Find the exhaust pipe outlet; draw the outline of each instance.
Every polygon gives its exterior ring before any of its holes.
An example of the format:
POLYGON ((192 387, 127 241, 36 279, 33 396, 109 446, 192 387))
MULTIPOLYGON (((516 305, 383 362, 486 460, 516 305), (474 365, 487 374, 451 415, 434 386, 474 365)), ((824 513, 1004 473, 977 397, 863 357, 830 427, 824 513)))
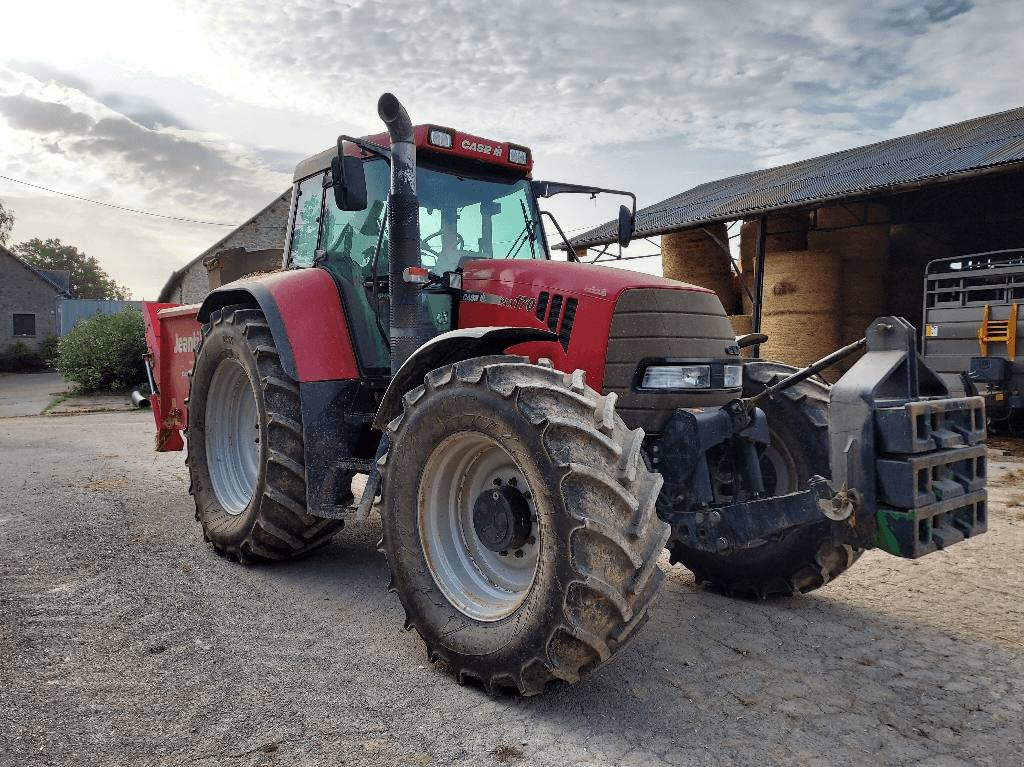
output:
POLYGON ((131 394, 131 400, 136 407, 146 408, 150 406, 150 399, 137 390, 134 390, 131 394))
POLYGON ((388 247, 389 270, 391 363, 392 375, 397 374, 402 365, 419 347, 433 336, 422 295, 416 285, 404 282, 405 269, 422 267, 420 251, 419 211, 416 183, 416 149, 412 123, 405 109, 392 93, 384 93, 378 101, 378 114, 387 126, 391 143, 391 185, 388 201, 387 219, 389 240, 388 247))

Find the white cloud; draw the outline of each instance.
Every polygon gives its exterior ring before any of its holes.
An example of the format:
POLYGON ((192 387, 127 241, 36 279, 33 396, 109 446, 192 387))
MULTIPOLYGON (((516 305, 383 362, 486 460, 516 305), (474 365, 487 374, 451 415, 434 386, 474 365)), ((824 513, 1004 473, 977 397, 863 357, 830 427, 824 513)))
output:
MULTIPOLYGON (((221 0, 217 3, 111 0, 93 4, 56 0, 46 4, 19 4, 6 11, 5 57, 23 60, 0 72, 0 160, 8 175, 103 201, 204 220, 243 221, 288 184, 284 166, 328 146, 337 132, 380 132, 375 100, 387 89, 399 95, 416 123, 430 121, 534 147, 540 172, 549 156, 564 180, 632 188, 648 203, 680 192, 698 180, 681 165, 696 158, 730 156, 738 162, 769 167, 1021 105, 1018 77, 1024 55, 1017 36, 1024 20, 1024 3, 977 0, 868 0, 854 4, 799 0, 532 2, 513 0, 498 6, 473 0, 294 0, 221 0), (91 76, 117 68, 120 75, 90 88, 91 76)), ((97 209, 92 227, 106 227, 107 246, 118 226, 177 265, 203 248, 181 242, 218 239, 169 227, 154 229, 121 217, 116 227, 97 209)), ((19 206, 53 204, 50 196, 22 196, 19 206)), ((601 221, 562 220, 567 229, 601 221)), ((22 238, 27 215, 22 213, 14 235, 22 238)), ((750 169, 724 163, 722 175, 750 169)), ((0 187, 5 202, 13 199, 7 184, 0 187)))
MULTIPOLYGON (((728 3, 688 2, 509 3, 497 8, 474 0, 361 2, 337 6, 315 0, 280 5, 237 0, 191 8, 193 26, 221 56, 225 67, 206 76, 208 84, 251 102, 319 114, 339 114, 376 132, 375 98, 391 89, 407 104, 414 121, 441 121, 497 137, 511 137, 557 151, 682 134, 695 146, 754 150, 770 161, 803 157, 888 137, 921 92, 954 93, 919 50, 969 21, 979 27, 991 18, 1020 17, 1020 4, 995 9, 958 0, 940 0, 911 6, 903 1, 824 5, 810 0, 728 3)), ((1011 100, 1017 95, 1003 91, 996 97, 1011 100)))

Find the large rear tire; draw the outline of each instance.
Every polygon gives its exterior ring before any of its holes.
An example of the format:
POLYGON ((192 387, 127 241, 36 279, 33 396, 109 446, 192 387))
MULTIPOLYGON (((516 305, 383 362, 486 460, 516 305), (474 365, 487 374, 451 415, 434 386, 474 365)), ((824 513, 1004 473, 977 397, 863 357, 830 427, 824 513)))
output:
MULTIPOLYGON (((707 582, 727 592, 764 597, 782 594, 806 593, 826 585, 848 569, 860 557, 862 550, 832 541, 829 521, 824 520, 792 528, 769 539, 763 539, 732 555, 726 556, 695 550, 683 544, 684 536, 674 535, 669 547, 672 563, 681 563, 693 572, 698 583, 707 582)), ((829 389, 810 378, 760 404, 768 419, 771 443, 761 461, 767 491, 775 496, 807 489, 808 480, 815 475, 829 477, 828 415, 829 389)), ((744 366, 744 397, 752 396, 798 369, 778 362, 752 362, 744 366)))
POLYGON ((205 537, 220 554, 242 561, 279 560, 303 554, 329 541, 344 525, 343 521, 315 517, 307 513, 301 404, 298 385, 284 373, 272 334, 261 310, 244 307, 229 307, 213 312, 202 332, 202 342, 197 349, 188 402, 188 462, 197 520, 202 524, 205 537))
POLYGON ((528 695, 542 692, 546 683, 557 678, 572 682, 610 660, 648 619, 647 610, 665 578, 656 563, 670 532, 654 513, 661 477, 649 472, 640 458, 642 430, 630 431, 614 413, 615 394, 603 397, 585 385, 581 370, 571 376, 508 356, 473 359, 433 371, 404 400, 404 413, 387 427, 392 445, 382 462, 384 550, 392 573, 391 590, 397 591, 406 613, 406 629, 416 629, 426 645, 429 659, 445 661, 460 681, 476 678, 490 693, 511 686, 528 695))

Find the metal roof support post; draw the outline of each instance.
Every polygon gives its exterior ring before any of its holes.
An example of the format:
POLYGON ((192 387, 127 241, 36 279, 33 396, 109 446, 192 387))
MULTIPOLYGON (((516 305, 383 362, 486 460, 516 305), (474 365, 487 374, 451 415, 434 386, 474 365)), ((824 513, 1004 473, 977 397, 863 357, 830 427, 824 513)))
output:
MULTIPOLYGON (((758 220, 756 243, 754 289, 752 299, 752 310, 751 333, 761 333, 761 327, 765 249, 767 234, 767 216, 761 216, 758 220)), ((760 358, 760 343, 752 347, 752 358, 760 358)))

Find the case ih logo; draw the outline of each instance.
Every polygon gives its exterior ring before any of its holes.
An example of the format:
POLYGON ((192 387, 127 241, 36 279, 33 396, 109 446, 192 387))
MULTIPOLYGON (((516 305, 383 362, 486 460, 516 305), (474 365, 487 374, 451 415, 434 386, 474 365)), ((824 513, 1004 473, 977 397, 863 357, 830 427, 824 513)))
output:
POLYGON ((192 352, 200 343, 201 339, 201 331, 196 331, 193 335, 187 336, 180 336, 175 333, 174 353, 192 352))
POLYGON ((463 140, 461 145, 464 150, 475 151, 483 154, 492 155, 496 157, 502 157, 502 146, 495 147, 479 142, 471 142, 468 140, 463 140))

